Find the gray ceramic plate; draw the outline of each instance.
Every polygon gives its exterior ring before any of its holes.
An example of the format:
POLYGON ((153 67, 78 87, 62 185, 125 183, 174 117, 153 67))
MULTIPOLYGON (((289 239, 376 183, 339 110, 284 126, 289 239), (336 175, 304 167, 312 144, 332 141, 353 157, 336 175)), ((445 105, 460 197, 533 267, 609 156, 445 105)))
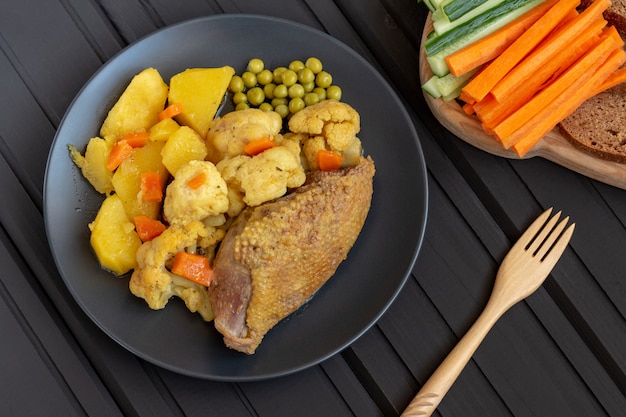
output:
POLYGON ((345 348, 374 324, 397 295, 411 271, 424 233, 427 210, 427 186, 425 165, 418 138, 410 118, 395 93, 377 71, 354 51, 326 34, 289 21, 250 15, 219 15, 185 22, 157 31, 125 49, 99 70, 83 88, 70 107, 59 128, 49 156, 45 184, 45 220, 49 242, 59 270, 75 300, 95 323, 114 340, 138 356, 157 365, 184 374, 209 379, 229 381, 255 380, 287 374, 318 363, 345 348), (305 60, 309 56, 318 56, 343 90, 343 100, 360 111, 362 124, 360 137, 368 154, 372 156, 377 166, 372 207, 359 239, 335 275, 310 302, 270 331, 255 354, 249 356, 227 349, 212 324, 187 311, 181 301, 173 298, 164 310, 154 311, 128 291, 127 278, 117 278, 101 269, 90 248, 88 224, 93 220, 102 199, 83 178, 69 158, 67 145, 71 143, 83 151, 90 137, 96 136, 107 112, 133 76, 146 67, 156 67, 165 80, 186 68, 230 65, 240 72, 251 57, 261 57, 269 68, 284 65, 295 59, 305 60))

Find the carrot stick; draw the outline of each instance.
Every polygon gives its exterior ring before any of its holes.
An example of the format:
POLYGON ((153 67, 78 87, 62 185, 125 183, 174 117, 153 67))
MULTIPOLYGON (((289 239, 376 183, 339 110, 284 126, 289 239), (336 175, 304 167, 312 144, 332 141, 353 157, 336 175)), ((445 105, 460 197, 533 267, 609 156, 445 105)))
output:
POLYGON ((276 144, 272 139, 268 137, 263 138, 259 139, 249 142, 244 146, 244 150, 248 155, 253 156, 258 154, 266 150, 275 146, 276 144))
POLYGON ((555 56, 570 46, 571 43, 591 24, 598 19, 602 19, 602 14, 611 4, 611 0, 595 0, 592 5, 583 11, 577 18, 572 20, 560 30, 555 32, 550 36, 537 48, 529 55, 513 70, 509 73, 492 88, 491 92, 498 101, 502 101, 522 88, 528 77, 548 62, 555 56))
MULTIPOLYGON (((581 0, 559 0, 514 42, 482 71, 471 80, 462 90, 476 101, 482 100, 507 73, 513 68, 534 48, 548 35, 571 10, 576 8, 581 0)), ((495 96, 497 100, 500 96, 495 96)))
POLYGON ((568 116, 573 112, 586 100, 590 98, 607 77, 626 61, 626 54, 621 48, 617 48, 607 59, 587 80, 579 79, 564 92, 520 129, 514 133, 520 139, 511 147, 521 158, 546 134, 551 130, 562 120, 568 116))
POLYGON ((624 82, 626 81, 626 67, 617 70, 608 77, 599 88, 596 94, 597 94, 624 82))
POLYGON ((516 40, 550 8, 559 0, 551 0, 543 3, 532 9, 515 20, 489 35, 449 55, 445 59, 446 63, 451 73, 457 77, 494 59, 516 40))
POLYGON ((171 272, 182 277, 207 287, 210 285, 213 277, 213 270, 210 266, 208 258, 202 255, 189 253, 182 251, 184 252, 179 252, 175 255, 172 267, 171 272))
POLYGON ((144 242, 148 241, 158 236, 167 228, 161 221, 149 217, 144 215, 141 215, 134 217, 134 222, 136 231, 143 243, 144 242))
POLYGON ((475 106, 476 113, 479 118, 486 127, 493 128, 531 98, 535 94, 552 80, 557 77, 570 66, 586 51, 594 44, 600 40, 599 35, 607 22, 599 21, 591 25, 564 50, 531 75, 524 84, 524 88, 519 90, 505 100, 499 102, 492 95, 488 95, 485 99, 475 106))
POLYGON ((512 145, 511 138, 512 133, 516 131, 551 102, 553 98, 558 96, 563 92, 575 81, 580 78, 590 77, 598 62, 603 62, 614 49, 620 44, 621 40, 616 30, 608 31, 603 35, 599 43, 593 47, 580 59, 559 77, 547 87, 528 101, 493 129, 494 135, 502 142, 503 146, 507 149, 512 145), (613 33, 617 36, 618 40, 612 35, 613 33))
POLYGON ((317 156, 317 160, 320 170, 325 171, 329 171, 339 169, 345 158, 341 155, 335 152, 327 150, 322 149, 318 151, 317 156))
POLYGON ((469 103, 465 103, 462 107, 463 111, 468 115, 471 115, 475 113, 474 107, 473 105, 469 103))

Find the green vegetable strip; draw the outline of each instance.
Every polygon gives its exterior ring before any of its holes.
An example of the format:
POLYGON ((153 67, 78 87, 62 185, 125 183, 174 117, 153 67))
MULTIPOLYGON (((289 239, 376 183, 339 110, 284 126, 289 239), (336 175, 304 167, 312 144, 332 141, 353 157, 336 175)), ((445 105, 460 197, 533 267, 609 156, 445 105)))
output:
POLYGON ((443 9, 449 20, 453 21, 464 15, 464 14, 489 0, 453 0, 453 1, 444 6, 443 9))
POLYGON ((463 24, 451 30, 433 38, 427 40, 424 45, 427 55, 433 55, 439 52, 475 31, 479 30, 484 26, 495 21, 520 8, 534 1, 535 0, 513 0, 500 3, 498 6, 488 10, 463 24))

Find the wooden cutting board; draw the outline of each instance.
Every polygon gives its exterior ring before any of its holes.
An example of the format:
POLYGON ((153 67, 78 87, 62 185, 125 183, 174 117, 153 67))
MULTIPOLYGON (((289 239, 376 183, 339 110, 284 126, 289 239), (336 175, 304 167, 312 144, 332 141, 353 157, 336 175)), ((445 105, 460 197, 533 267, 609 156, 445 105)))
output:
MULTIPOLYGON (((495 155, 512 159, 524 159, 535 157, 541 157, 586 176, 605 183, 626 190, 626 164, 603 160, 579 150, 560 134, 557 127, 549 133, 532 149, 525 156, 521 158, 511 149, 506 149, 493 137, 484 132, 478 119, 474 116, 468 116, 462 109, 458 102, 454 101, 445 102, 440 99, 436 99, 425 93, 426 102, 434 115, 444 127, 466 142, 480 149, 495 155)), ((426 36, 432 29, 432 21, 429 14, 424 29, 420 51, 420 64, 419 73, 422 84, 431 77, 432 73, 427 61, 423 45, 426 36)))

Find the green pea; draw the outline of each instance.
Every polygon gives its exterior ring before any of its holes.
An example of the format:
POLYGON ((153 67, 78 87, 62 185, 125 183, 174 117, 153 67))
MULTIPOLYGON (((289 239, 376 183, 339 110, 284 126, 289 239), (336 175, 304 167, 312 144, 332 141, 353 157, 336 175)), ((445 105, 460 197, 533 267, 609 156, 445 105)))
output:
POLYGON ((288 87, 289 87, 294 84, 297 83, 298 79, 296 72, 292 70, 288 69, 282 73, 282 83, 288 87))
POLYGON ((242 92, 243 91, 245 87, 242 78, 238 75, 234 75, 231 79, 229 86, 230 91, 234 93, 242 92))
POLYGON ((314 82, 306 83, 302 84, 303 87, 305 92, 308 93, 313 92, 313 91, 315 88, 315 82, 313 81, 314 82))
POLYGON ((305 62, 305 66, 313 71, 314 74, 317 74, 322 71, 323 67, 322 63, 318 58, 314 57, 309 57, 305 62))
POLYGON ((305 67, 305 65, 302 61, 298 60, 293 60, 289 65, 289 69, 290 69, 297 73, 297 72, 305 67))
POLYGON ((233 103, 236 105, 242 103, 247 103, 248 100, 247 97, 246 93, 242 92, 238 92, 233 95, 233 103))
POLYGON ((305 93, 304 88, 301 84, 295 84, 291 86, 290 86, 288 90, 288 94, 290 98, 294 98, 298 97, 303 98, 305 93))
POLYGON ((274 109, 272 105, 270 103, 264 102, 265 103, 261 103, 261 106, 260 104, 259 109, 266 112, 273 111, 274 111, 274 109))
POLYGON ((241 77, 246 88, 251 88, 257 85, 257 78, 255 74, 250 71, 246 71, 242 73, 241 77))
POLYGON ((271 101, 271 105, 275 108, 280 105, 288 105, 288 101, 290 101, 286 98, 273 98, 271 101))
POLYGON ((240 110, 244 110, 249 108, 249 105, 247 103, 243 102, 236 105, 235 110, 239 111, 240 110))
POLYGON ((321 102, 327 98, 327 94, 326 89, 319 87, 317 87, 313 89, 313 93, 315 93, 319 98, 321 102))
POLYGON ((273 70, 274 79, 273 82, 277 84, 281 84, 282 82, 282 75, 287 69, 286 67, 282 66, 280 67, 278 67, 273 70))
POLYGON ((274 111, 278 113, 282 118, 286 118, 289 114, 289 109, 288 105, 284 104, 280 104, 274 108, 274 111))
POLYGON ((259 87, 254 87, 250 89, 249 89, 246 94, 247 94, 248 102, 253 106, 258 106, 265 101, 265 96, 263 90, 259 87))
POLYGON ((315 81, 317 86, 324 88, 327 88, 332 85, 332 78, 331 74, 325 71, 321 71, 316 75, 316 79, 315 81))
POLYGON ((296 97, 297 98, 292 98, 289 102, 288 106, 290 114, 294 114, 303 109, 305 106, 304 100, 302 98, 296 97))
POLYGON ((274 90, 276 86, 274 83, 269 83, 263 86, 263 91, 265 95, 266 98, 271 100, 272 99, 274 98, 274 90))
POLYGON ((261 59, 257 58, 253 58, 249 60, 247 67, 248 71, 249 71, 255 74, 259 74, 264 68, 264 63, 261 59))
POLYGON ((336 85, 331 85, 333 86, 328 87, 326 93, 327 93, 327 97, 328 99, 341 100, 342 92, 341 88, 340 87, 336 85))
POLYGON ((274 97, 279 98, 283 98, 288 96, 288 87, 284 84, 279 84, 274 88, 273 93, 274 97))
POLYGON ((305 106, 310 106, 318 103, 320 100, 318 95, 314 93, 310 92, 311 93, 307 93, 304 97, 304 100, 305 106))
POLYGON ((268 69, 264 69, 259 73, 257 75, 257 80, 258 84, 265 85, 269 84, 269 83, 273 82, 274 77, 272 72, 268 69))
POLYGON ((304 68, 298 71, 298 81, 303 84, 305 84, 310 83, 315 81, 315 75, 311 69, 309 68, 304 68))

